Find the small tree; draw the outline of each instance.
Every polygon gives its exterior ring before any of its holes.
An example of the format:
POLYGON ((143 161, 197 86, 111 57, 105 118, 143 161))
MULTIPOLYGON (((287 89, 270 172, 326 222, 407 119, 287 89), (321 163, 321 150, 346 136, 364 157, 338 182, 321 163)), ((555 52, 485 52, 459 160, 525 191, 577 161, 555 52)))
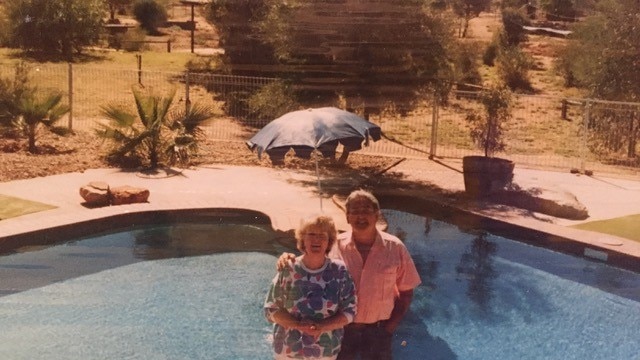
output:
POLYGON ((463 156, 463 175, 466 192, 475 197, 486 197, 512 183, 514 166, 514 161, 492 156, 497 152, 502 150, 506 147, 503 136, 506 122, 511 119, 511 94, 507 86, 502 84, 484 89, 480 95, 480 102, 483 107, 483 111, 475 111, 469 114, 466 119, 470 125, 470 136, 475 145, 484 151, 484 156, 463 156))
POLYGON ((104 14, 104 3, 100 0, 68 0, 62 1, 40 0, 14 0, 6 3, 6 11, 9 22, 11 42, 26 50, 39 52, 46 55, 61 55, 68 60, 72 60, 74 52, 81 53, 83 46, 97 44, 102 28, 102 18, 104 14))
POLYGON ((481 12, 489 9, 492 0, 452 0, 451 5, 452 9, 457 16, 463 20, 460 31, 459 37, 464 38, 466 37, 469 25, 470 20, 476 17, 478 17, 481 12))
POLYGON ((213 111, 208 107, 195 104, 184 110, 178 111, 169 111, 175 95, 175 90, 166 96, 145 95, 135 88, 133 92, 137 111, 136 115, 116 105, 103 106, 102 113, 111 121, 109 125, 99 124, 96 133, 99 137, 112 141, 115 146, 108 156, 110 160, 120 164, 125 163, 127 159, 135 159, 139 164, 148 161, 149 169, 155 169, 164 161, 169 161, 174 154, 197 151, 197 142, 201 124, 213 116, 213 111))
POLYGON ((504 150, 505 146, 503 135, 505 123, 511 119, 511 93, 506 86, 501 85, 488 88, 482 91, 480 97, 480 101, 484 108, 483 112, 475 111, 466 116, 466 120, 470 123, 470 135, 472 140, 479 148, 483 150, 485 157, 492 157, 494 153, 504 150))

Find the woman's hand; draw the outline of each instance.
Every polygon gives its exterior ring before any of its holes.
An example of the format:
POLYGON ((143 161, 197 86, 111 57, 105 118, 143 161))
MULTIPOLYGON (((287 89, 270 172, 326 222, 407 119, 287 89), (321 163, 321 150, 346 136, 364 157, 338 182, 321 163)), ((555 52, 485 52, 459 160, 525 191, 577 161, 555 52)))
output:
POLYGON ((296 326, 297 330, 301 331, 305 333, 314 337, 318 337, 321 334, 327 330, 323 329, 322 322, 318 323, 309 321, 301 321, 297 327, 296 326))
POLYGON ((342 328, 348 324, 349 320, 343 313, 338 313, 330 317, 320 320, 315 321, 303 320, 299 322, 295 328, 306 333, 314 336, 318 336, 322 333, 331 331, 337 329, 342 328))
POLYGON ((278 259, 276 263, 276 267, 277 271, 280 271, 284 269, 289 266, 289 263, 291 263, 295 262, 295 254, 291 253, 286 253, 285 251, 278 259))

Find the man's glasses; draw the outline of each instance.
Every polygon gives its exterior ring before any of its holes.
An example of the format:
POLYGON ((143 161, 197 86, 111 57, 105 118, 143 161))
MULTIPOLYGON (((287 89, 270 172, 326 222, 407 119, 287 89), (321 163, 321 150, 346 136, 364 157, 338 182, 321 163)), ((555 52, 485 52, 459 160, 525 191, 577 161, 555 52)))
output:
POLYGON ((355 208, 347 209, 347 214, 350 215, 370 215, 375 213, 377 211, 372 207, 358 207, 360 208, 355 208))

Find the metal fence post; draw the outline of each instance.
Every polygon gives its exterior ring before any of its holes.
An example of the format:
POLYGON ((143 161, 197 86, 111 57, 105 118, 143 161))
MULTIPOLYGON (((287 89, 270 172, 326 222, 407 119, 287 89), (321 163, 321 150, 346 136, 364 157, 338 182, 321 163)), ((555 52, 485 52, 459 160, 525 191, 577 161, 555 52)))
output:
POLYGON ((68 126, 69 130, 73 130, 73 71, 72 64, 70 61, 68 64, 68 97, 69 107, 68 126))
POLYGON ((138 71, 138 84, 142 86, 142 55, 140 54, 136 54, 138 71))
POLYGON ((434 93, 433 97, 432 118, 432 124, 430 150, 429 159, 433 159, 436 155, 437 148, 437 144, 438 118, 438 113, 439 109, 438 106, 438 102, 437 89, 434 93))
POLYGON ((583 134, 581 144, 580 154, 581 162, 580 170, 584 175, 586 164, 585 166, 586 160, 587 141, 588 133, 588 125, 590 122, 590 118, 591 100, 587 99, 584 104, 583 117, 583 134))
POLYGON ((185 73, 185 109, 186 113, 189 113, 190 109, 191 102, 190 101, 190 72, 188 69, 185 73))

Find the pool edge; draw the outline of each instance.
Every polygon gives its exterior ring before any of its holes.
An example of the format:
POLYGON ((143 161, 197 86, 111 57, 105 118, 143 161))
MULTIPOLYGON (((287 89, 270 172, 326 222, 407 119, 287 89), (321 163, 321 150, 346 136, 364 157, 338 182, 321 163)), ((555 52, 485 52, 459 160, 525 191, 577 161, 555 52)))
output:
POLYGON ((432 197, 408 193, 399 195, 397 191, 376 191, 376 195, 385 208, 412 212, 418 215, 428 215, 437 220, 442 220, 453 224, 465 230, 483 229, 491 233, 508 238, 516 238, 520 241, 532 245, 546 248, 556 251, 594 260, 635 272, 640 273, 640 251, 637 256, 634 253, 640 245, 630 240, 553 224, 546 224, 539 221, 534 223, 506 214, 488 214, 484 212, 459 207, 432 197), (608 239, 612 239, 612 245, 606 243, 608 239))
POLYGON ((33 246, 45 246, 55 244, 69 239, 78 238, 107 231, 131 228, 136 226, 160 223, 192 222, 205 220, 213 223, 234 220, 239 223, 272 225, 270 217, 260 211, 238 208, 190 208, 155 210, 146 210, 106 215, 76 222, 59 225, 0 237, 0 255, 8 254, 22 248, 33 246))

